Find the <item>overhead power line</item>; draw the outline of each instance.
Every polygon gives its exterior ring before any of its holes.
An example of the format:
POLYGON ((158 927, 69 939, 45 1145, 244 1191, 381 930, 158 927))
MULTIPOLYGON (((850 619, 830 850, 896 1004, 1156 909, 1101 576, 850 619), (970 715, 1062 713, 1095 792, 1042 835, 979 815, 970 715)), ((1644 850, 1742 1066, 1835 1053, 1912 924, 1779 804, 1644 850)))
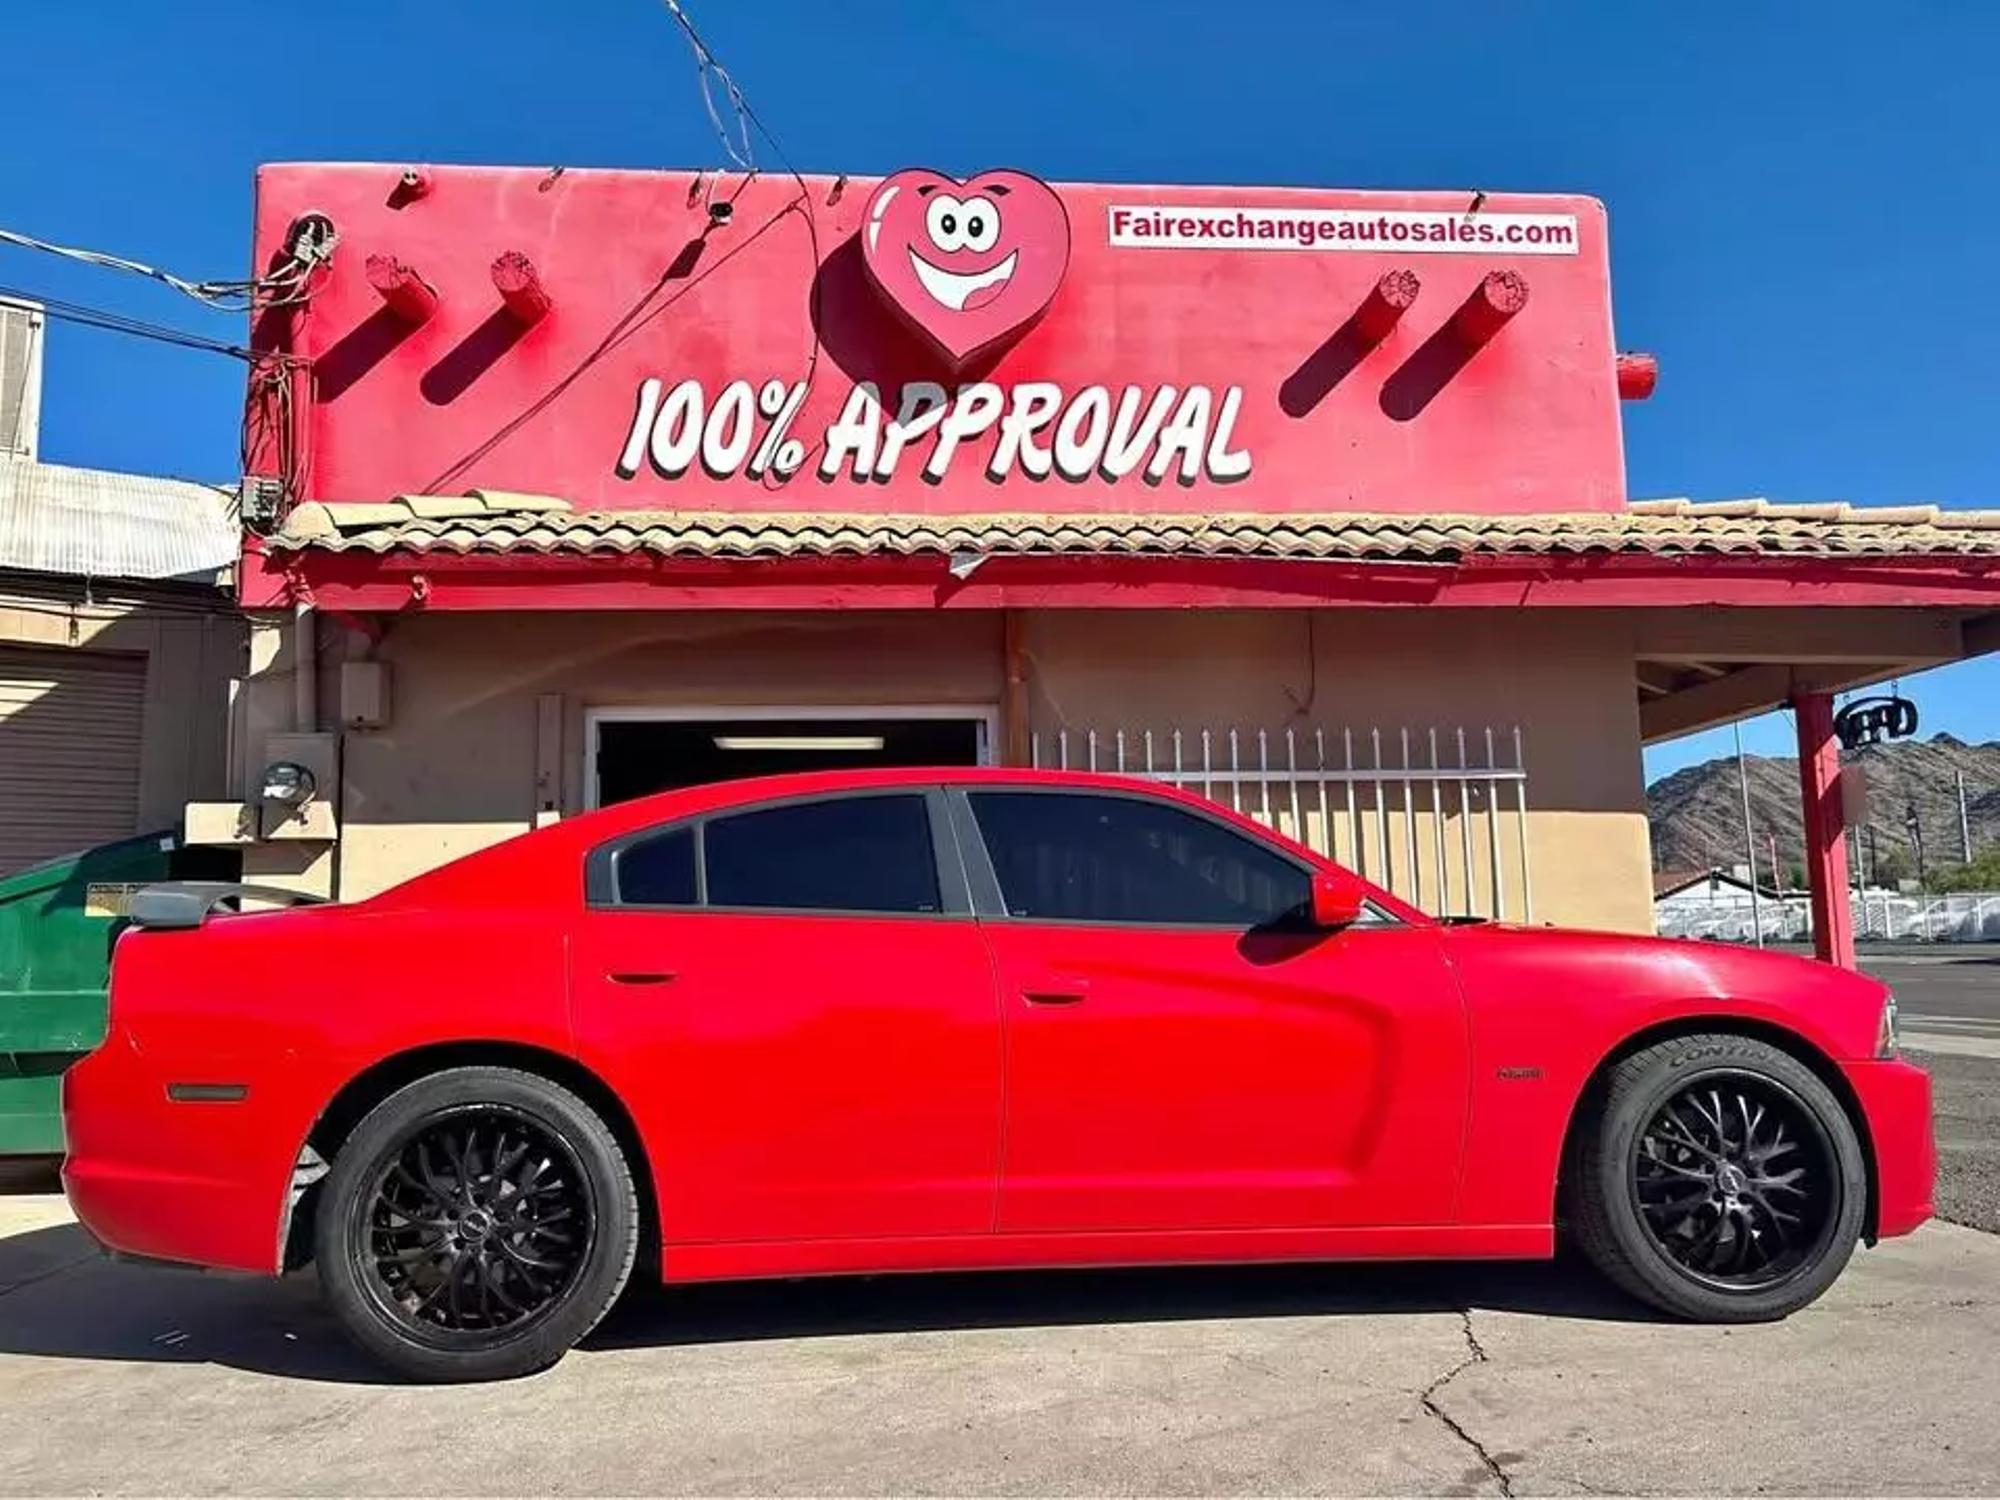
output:
POLYGON ((283 362, 294 357, 273 351, 260 351, 165 325, 9 286, 0 286, 0 297, 35 303, 50 318, 206 352, 226 355, 253 363, 269 361, 283 362))
POLYGON ((704 106, 722 148, 735 166, 749 174, 757 171, 750 136, 754 116, 743 93, 727 70, 708 47, 677 0, 662 0, 684 34, 696 59, 698 81, 704 106), (734 132, 724 123, 714 95, 718 84, 734 116, 734 132))
POLYGON ((192 280, 134 259, 97 250, 64 245, 0 226, 0 242, 86 265, 138 275, 161 284, 217 310, 240 313, 308 301, 313 273, 331 258, 336 238, 329 223, 319 222, 302 221, 287 250, 284 261, 266 276, 237 280, 192 280))
MULTIPOLYGON (((794 197, 757 231, 758 235, 784 215, 796 211, 803 215, 811 266, 816 270, 821 262, 821 247, 815 207, 805 178, 784 151, 783 146, 703 38, 679 0, 661 0, 684 35, 695 57, 704 106, 725 153, 746 175, 727 202, 733 204, 759 173, 749 144, 752 130, 768 145, 775 159, 797 187, 794 197), (719 82, 735 118, 735 135, 725 124, 715 102, 713 85, 719 82)), ((811 294, 814 299, 812 343, 802 379, 809 392, 816 378, 822 348, 818 332, 818 281, 815 277, 811 294)), ((769 487, 772 481, 768 473, 762 482, 769 487)))

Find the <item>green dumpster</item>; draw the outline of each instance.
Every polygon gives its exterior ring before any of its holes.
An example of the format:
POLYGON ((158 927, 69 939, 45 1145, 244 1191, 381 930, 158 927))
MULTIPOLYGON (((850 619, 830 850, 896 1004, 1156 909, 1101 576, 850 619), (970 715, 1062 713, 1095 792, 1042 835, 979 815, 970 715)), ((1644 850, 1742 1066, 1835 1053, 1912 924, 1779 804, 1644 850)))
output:
POLYGON ((175 832, 139 836, 54 859, 0 879, 0 1156, 61 1152, 59 1085, 62 1071, 101 1042, 105 1030, 109 956, 132 892, 143 885, 180 878, 234 878, 235 851, 184 847, 175 832))

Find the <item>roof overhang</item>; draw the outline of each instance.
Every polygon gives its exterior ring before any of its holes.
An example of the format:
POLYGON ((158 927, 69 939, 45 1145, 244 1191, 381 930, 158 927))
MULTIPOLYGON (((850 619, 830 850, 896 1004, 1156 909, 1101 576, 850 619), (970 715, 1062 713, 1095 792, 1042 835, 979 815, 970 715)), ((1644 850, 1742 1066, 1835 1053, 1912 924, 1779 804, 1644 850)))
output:
POLYGON ((1808 694, 1844 691, 2000 648, 2000 512, 1655 502, 1616 513, 1487 516, 1336 513, 1139 515, 991 513, 966 515, 576 511, 554 498, 478 491, 464 496, 409 496, 381 504, 301 506, 281 532, 246 549, 241 598, 246 609, 309 605, 352 616, 423 611, 715 611, 1413 608, 1614 610, 1628 612, 1639 731, 1650 742, 1765 711, 1808 694))
POLYGON ((346 610, 455 609, 587 609, 1288 608, 1313 605, 1498 607, 1903 606, 2000 609, 2000 513, 1729 503, 1650 502, 1619 513, 1504 515, 1343 513, 846 515, 821 513, 579 512, 552 498, 478 491, 464 496, 409 496, 378 504, 300 506, 277 536, 249 546, 242 600, 250 608, 313 602, 346 610))
POLYGON ((2000 559, 1577 555, 1475 556, 1433 560, 1259 558, 1111 553, 1046 555, 941 554, 712 558, 627 554, 464 554, 421 552, 272 551, 259 548, 245 557, 242 603, 249 609, 306 603, 352 611, 455 610, 1188 608, 1409 607, 1540 607, 1635 608, 1844 606, 2000 610, 2000 559))

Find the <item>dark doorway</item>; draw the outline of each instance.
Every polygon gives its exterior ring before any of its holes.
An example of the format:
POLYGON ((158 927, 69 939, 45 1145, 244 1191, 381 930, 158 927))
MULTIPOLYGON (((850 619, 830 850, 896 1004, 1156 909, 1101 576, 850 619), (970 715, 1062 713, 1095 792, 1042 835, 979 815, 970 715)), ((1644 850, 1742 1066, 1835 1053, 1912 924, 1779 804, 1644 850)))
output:
POLYGON ((717 781, 795 771, 881 767, 960 766, 980 763, 984 722, 968 718, 874 718, 860 716, 850 719, 606 719, 596 723, 596 804, 601 806, 663 791, 717 781))

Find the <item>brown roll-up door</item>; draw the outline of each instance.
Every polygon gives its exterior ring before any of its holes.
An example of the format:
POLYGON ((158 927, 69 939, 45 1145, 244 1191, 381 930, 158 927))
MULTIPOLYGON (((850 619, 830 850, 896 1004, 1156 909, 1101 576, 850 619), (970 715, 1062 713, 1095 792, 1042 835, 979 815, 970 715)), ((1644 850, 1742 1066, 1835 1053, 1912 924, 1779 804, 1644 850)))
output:
POLYGON ((0 646, 0 874, 136 833, 144 711, 146 658, 41 647, 0 646))

